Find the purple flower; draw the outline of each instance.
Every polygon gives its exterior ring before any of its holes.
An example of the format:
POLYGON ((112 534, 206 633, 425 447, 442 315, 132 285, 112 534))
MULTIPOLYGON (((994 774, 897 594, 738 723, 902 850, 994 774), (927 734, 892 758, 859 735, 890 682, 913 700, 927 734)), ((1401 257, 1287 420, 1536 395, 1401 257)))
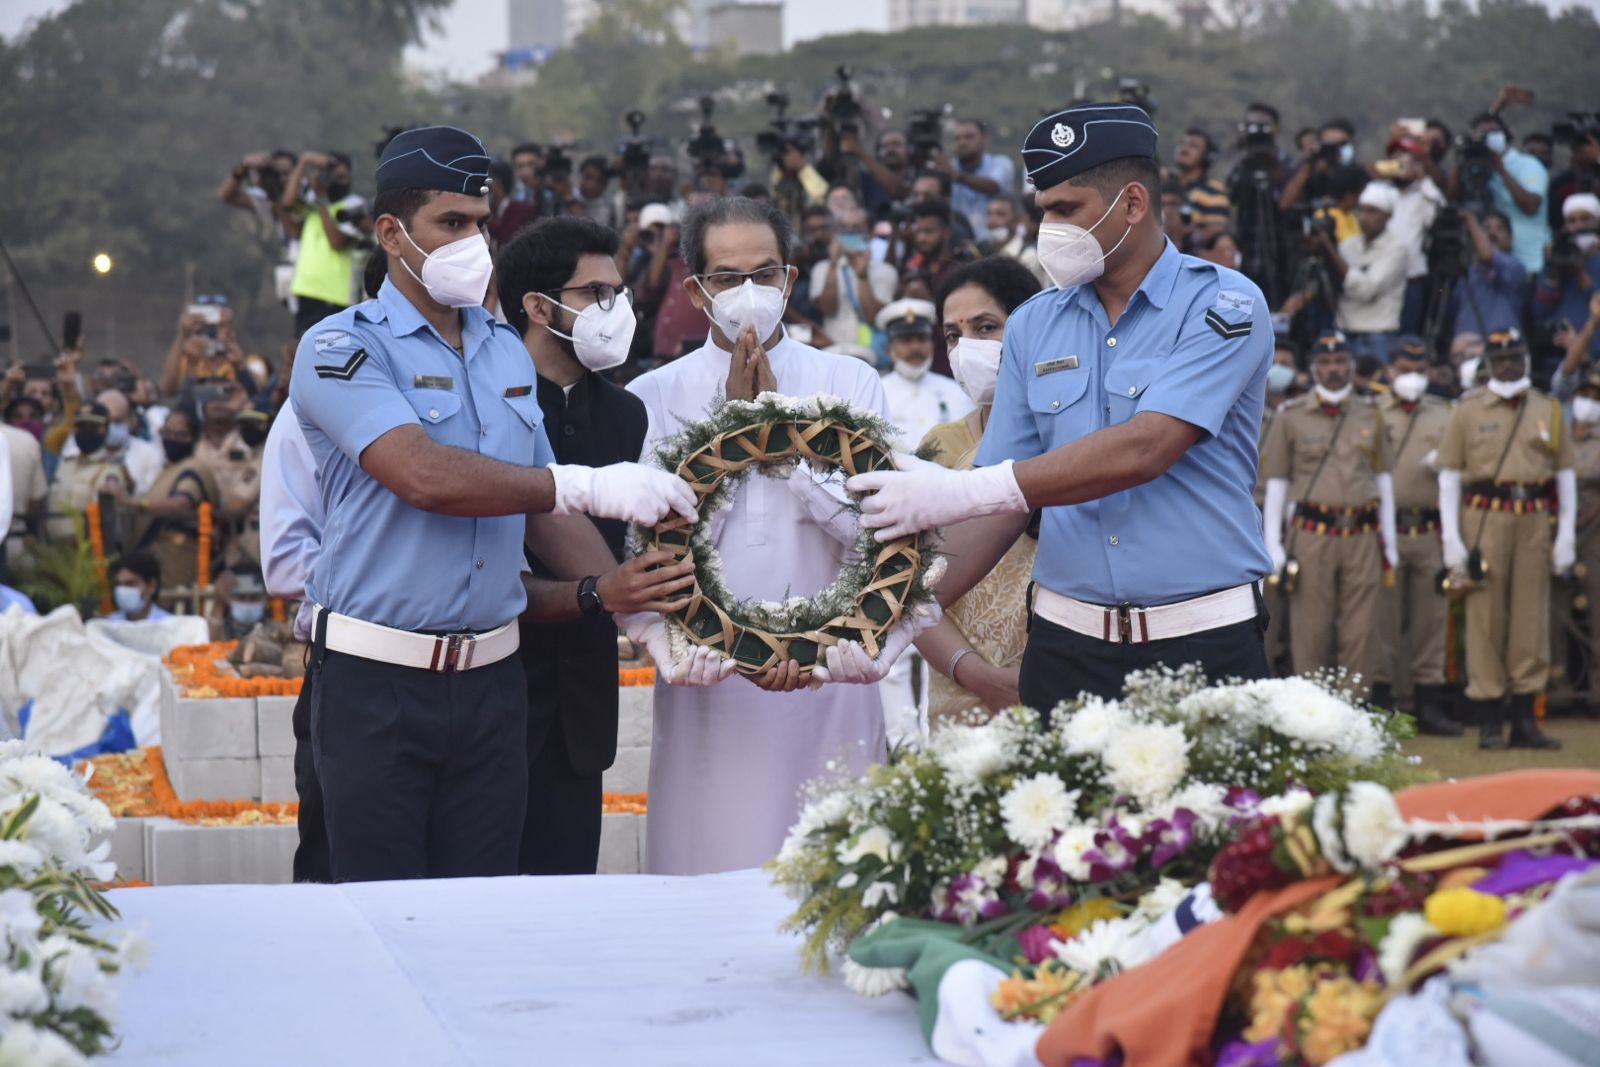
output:
POLYGON ((1216 1067, 1280 1067, 1280 1060, 1278 1054, 1278 1039, 1274 1036, 1255 1043, 1249 1043, 1240 1038, 1232 1041, 1222 1047, 1215 1061, 1216 1067))
POLYGON ((1018 935, 1018 940, 1022 953, 1030 964, 1037 965, 1049 959, 1055 958, 1052 946, 1058 939, 1048 926, 1036 925, 1022 930, 1018 935))
POLYGON ((1073 902, 1069 891, 1070 881, 1058 865, 1049 857, 1042 857, 1035 863, 1032 889, 1027 900, 1028 909, 1037 912, 1063 909, 1073 902))
POLYGON ((1229 826, 1233 827, 1252 821, 1258 816, 1261 797, 1252 789, 1236 786, 1228 788, 1223 797, 1223 804, 1236 812, 1229 817, 1229 826))
POLYGON ((958 876, 952 880, 948 888, 936 887, 932 896, 932 917, 939 921, 970 925, 980 919, 996 918, 1007 913, 1007 907, 984 877, 968 872, 958 876))
POLYGON ((1095 834, 1095 847, 1085 852, 1083 858, 1089 864, 1091 881, 1099 882, 1112 880, 1116 875, 1133 868, 1138 856, 1130 846, 1137 846, 1138 840, 1134 838, 1113 819, 1106 829, 1095 834))
POLYGON ((1152 822, 1145 836, 1146 842, 1153 846, 1150 863, 1158 869, 1187 849, 1194 840, 1193 828, 1197 818, 1193 812, 1184 808, 1177 808, 1170 819, 1157 819, 1152 822))

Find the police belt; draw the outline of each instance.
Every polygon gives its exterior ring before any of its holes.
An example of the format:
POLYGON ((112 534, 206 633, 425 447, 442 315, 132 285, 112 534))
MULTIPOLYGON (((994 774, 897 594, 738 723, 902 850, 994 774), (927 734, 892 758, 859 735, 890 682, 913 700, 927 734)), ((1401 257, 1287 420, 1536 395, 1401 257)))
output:
POLYGON ((1421 508, 1402 508, 1396 510, 1396 522, 1397 532, 1403 534, 1429 533, 1439 529, 1441 518, 1439 509, 1423 507, 1421 508))
POLYGON ((1483 481, 1464 484, 1463 489, 1464 502, 1470 507, 1481 510, 1522 512, 1548 510, 1553 504, 1555 485, 1554 481, 1538 482, 1506 482, 1498 483, 1483 481))
POLYGON ((515 621, 481 634, 462 633, 439 635, 422 634, 387 627, 331 612, 317 605, 313 614, 312 633, 317 634, 325 618, 324 646, 329 650, 370 660, 440 673, 471 670, 498 662, 517 652, 521 637, 515 621))
POLYGON ((1141 644, 1191 635, 1257 618, 1256 587, 1252 584, 1246 584, 1182 602, 1153 607, 1095 605, 1053 592, 1041 586, 1036 586, 1032 609, 1039 617, 1077 633, 1115 644, 1141 644))
POLYGON ((1330 506, 1308 502, 1297 506, 1292 521, 1294 526, 1312 534, 1345 537, 1378 530, 1379 509, 1377 503, 1349 506, 1330 506))

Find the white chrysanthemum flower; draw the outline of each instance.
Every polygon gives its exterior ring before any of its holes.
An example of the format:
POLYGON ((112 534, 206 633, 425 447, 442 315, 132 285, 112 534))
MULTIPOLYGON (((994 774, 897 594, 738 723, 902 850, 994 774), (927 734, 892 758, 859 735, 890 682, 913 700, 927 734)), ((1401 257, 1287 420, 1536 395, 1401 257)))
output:
POLYGON ((1308 790, 1293 788, 1281 794, 1263 798, 1258 806, 1258 811, 1263 815, 1277 817, 1286 822, 1299 817, 1309 810, 1315 798, 1308 790))
POLYGON ((837 853, 839 861, 847 865, 854 864, 870 856, 886 862, 898 859, 903 848, 888 829, 880 825, 874 825, 861 831, 840 843, 837 853))
POLYGON ((1407 827, 1393 795, 1384 787, 1372 782, 1354 782, 1346 789, 1343 814, 1343 843, 1350 857, 1364 868, 1370 870, 1378 868, 1391 859, 1403 848, 1408 838, 1407 827))
POLYGON ((4 937, 16 938, 21 937, 32 938, 42 926, 43 920, 37 909, 33 895, 24 889, 8 889, 0 892, 0 944, 4 943, 4 937))
POLYGON ((1346 853, 1341 838, 1338 823, 1340 811, 1338 794, 1329 793, 1318 797, 1312 806, 1312 827, 1323 856, 1334 870, 1343 873, 1350 873, 1356 868, 1346 853))
POLYGON ((1351 738, 1356 736, 1365 718, 1362 712, 1351 704, 1303 678, 1288 678, 1254 682, 1248 687, 1265 705, 1264 711, 1269 725, 1289 737, 1326 750, 1344 751, 1351 738))
POLYGON ((1009 866, 1007 858, 1003 856, 991 856, 975 865, 970 872, 974 876, 982 879, 991 886, 999 886, 1004 882, 1009 866))
POLYGON ((1072 881, 1088 881, 1090 874, 1090 866, 1084 855, 1095 848, 1095 827, 1084 824, 1077 824, 1066 828, 1051 850, 1051 856, 1057 867, 1072 881))
POLYGON ((1067 752, 1073 755, 1096 755, 1103 751, 1109 740, 1132 722, 1132 717, 1116 702, 1095 698, 1087 701, 1079 708, 1064 717, 1060 730, 1060 735, 1067 752))
POLYGON ((1098 920, 1072 939, 1052 945, 1056 956, 1070 968, 1094 980, 1116 974, 1145 962, 1149 957, 1145 945, 1146 923, 1136 917, 1098 920))
POLYGON ((777 858, 778 863, 790 862, 811 845, 809 839, 812 834, 844 822, 848 818, 850 806, 850 793, 843 791, 835 791, 823 795, 813 800, 803 808, 795 824, 791 827, 777 858))
POLYGON ((1122 728, 1108 740, 1102 756, 1107 772, 1107 780, 1115 792, 1136 797, 1146 807, 1154 807, 1178 787, 1188 770, 1188 739, 1181 726, 1159 723, 1140 723, 1122 728))
POLYGON ((847 957, 842 965, 842 976, 847 987, 859 996, 874 998, 911 987, 906 970, 899 968, 877 968, 864 966, 847 957))
POLYGON ((1170 878, 1162 878, 1156 886, 1142 895, 1136 905, 1135 914, 1151 923, 1164 916, 1178 907, 1190 892, 1189 888, 1177 880, 1170 878))
POLYGON ((85 1067, 88 1060, 55 1031, 38 1028, 28 1023, 18 1021, 10 1024, 0 1036, 0 1067, 85 1067))
POLYGON ((933 754, 954 789, 976 787, 986 778, 1007 768, 1015 757, 1015 746, 1009 733, 996 722, 977 726, 961 724, 943 727, 934 732, 931 745, 933 754))
POLYGON ((1226 824, 1235 811, 1225 803, 1226 790, 1222 786, 1204 782, 1192 782, 1169 796, 1159 813, 1160 817, 1169 818, 1180 808, 1188 810, 1195 815, 1200 828, 1207 833, 1212 833, 1226 824))
POLYGON ((9 1020, 35 1015, 46 1011, 49 1006, 49 994, 37 975, 27 970, 10 970, 0 967, 0 1020, 9 1020))
POLYGON ((898 887, 893 883, 882 881, 876 881, 869 884, 864 891, 862 897, 862 907, 869 909, 874 909, 883 904, 893 905, 899 903, 899 894, 898 887))
POLYGON ((1041 773, 1018 782, 1001 798, 1000 807, 1006 831, 1011 840, 1024 848, 1037 849, 1047 844, 1059 830, 1064 829, 1074 817, 1078 795, 1076 791, 1067 791, 1059 776, 1053 773, 1041 773))
POLYGON ((1419 946, 1428 939, 1439 935, 1439 931, 1420 913, 1408 912, 1394 915, 1379 948, 1377 962, 1386 984, 1391 987, 1397 986, 1411 962, 1419 946))

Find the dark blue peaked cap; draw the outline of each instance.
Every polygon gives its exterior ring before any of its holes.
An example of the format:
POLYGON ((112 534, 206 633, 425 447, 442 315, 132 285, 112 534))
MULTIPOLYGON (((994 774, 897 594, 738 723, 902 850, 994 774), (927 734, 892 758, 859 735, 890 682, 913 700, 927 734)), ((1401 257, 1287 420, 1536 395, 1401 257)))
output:
POLYGON ((475 195, 486 194, 490 157, 483 143, 470 133, 450 126, 429 126, 404 131, 396 135, 385 148, 376 171, 376 189, 379 194, 396 190, 432 190, 475 195))
POLYGON ((1022 154, 1025 170, 1037 190, 1043 190, 1059 184, 1107 162, 1130 157, 1157 159, 1157 135, 1149 115, 1140 107, 1123 104, 1091 104, 1069 108, 1044 118, 1034 126, 1025 139, 1022 154))

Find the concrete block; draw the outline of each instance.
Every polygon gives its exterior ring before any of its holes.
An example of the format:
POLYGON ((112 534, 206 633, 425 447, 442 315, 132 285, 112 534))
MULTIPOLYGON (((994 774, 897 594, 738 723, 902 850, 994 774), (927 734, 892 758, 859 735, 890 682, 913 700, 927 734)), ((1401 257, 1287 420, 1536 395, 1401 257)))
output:
POLYGON ((619 689, 619 712, 618 745, 628 747, 648 747, 652 741, 653 686, 626 686, 619 689))
POLYGON ((293 854, 299 838, 295 825, 237 826, 204 826, 152 818, 146 825, 147 879, 157 885, 213 884, 281 884, 291 882, 293 854))
POLYGON ((164 709, 161 731, 163 752, 170 766, 175 760, 189 759, 254 758, 257 754, 257 711, 255 698, 230 698, 200 699, 178 698, 169 709, 164 709))
POLYGON ((644 816, 638 816, 638 868, 641 873, 647 872, 646 851, 649 821, 648 814, 644 816))
POLYGON ((648 781, 650 753, 649 747, 618 747, 615 763, 603 773, 603 789, 608 792, 635 793, 646 791, 648 781))
POLYGON ((256 758, 174 759, 169 756, 166 760, 168 775, 176 795, 183 801, 206 800, 235 800, 258 801, 262 783, 260 761, 256 758))
POLYGON ((635 874, 639 872, 638 829, 642 817, 631 814, 616 814, 608 813, 603 815, 597 870, 597 874, 635 874))
POLYGON ((260 789, 260 799, 264 802, 290 802, 298 800, 292 756, 263 756, 260 761, 261 784, 260 789))
POLYGON ((286 696, 262 696, 257 698, 257 753, 263 757, 285 757, 294 755, 295 745, 292 726, 292 713, 298 697, 286 696))
POLYGON ((116 819, 114 828, 108 837, 111 845, 110 858, 116 865, 115 881, 148 881, 146 874, 145 838, 144 824, 150 820, 145 818, 123 817, 116 819))

